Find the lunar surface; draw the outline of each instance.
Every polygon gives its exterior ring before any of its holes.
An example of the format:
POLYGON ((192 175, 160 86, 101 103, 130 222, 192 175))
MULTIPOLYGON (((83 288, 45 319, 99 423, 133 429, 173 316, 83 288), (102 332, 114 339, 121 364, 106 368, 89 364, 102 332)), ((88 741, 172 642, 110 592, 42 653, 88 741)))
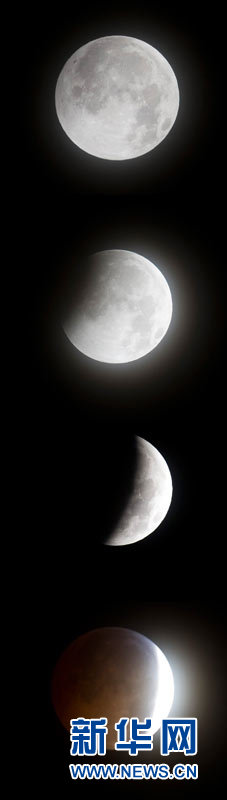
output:
POLYGON ((133 490, 122 516, 114 530, 105 542, 108 545, 113 545, 118 546, 132 544, 144 538, 156 530, 167 514, 171 502, 172 494, 172 482, 169 469, 163 457, 155 447, 140 437, 136 437, 137 447, 137 467, 134 482, 133 490))
POLYGON ((82 717, 86 719, 107 717, 108 721, 107 749, 114 749, 116 738, 115 724, 122 717, 138 717, 141 722, 147 717, 152 718, 152 733, 160 728, 162 718, 167 717, 173 701, 174 687, 172 672, 168 662, 162 651, 148 638, 132 630, 114 627, 93 630, 79 637, 64 651, 55 668, 52 683, 52 701, 56 712, 63 726, 70 731, 70 719, 82 717))
POLYGON ((67 317, 63 323, 65 333, 74 346, 85 355, 102 362, 115 363, 129 362, 138 359, 148 353, 161 341, 169 326, 172 314, 172 302, 170 290, 166 280, 158 268, 143 256, 124 250, 109 250, 97 253, 89 258, 91 277, 80 297, 71 297, 71 306, 67 317))
POLYGON ((152 46, 140 40, 124 36, 108 36, 89 42, 74 53, 66 62, 57 80, 55 99, 57 113, 61 126, 72 141, 87 153, 108 160, 118 160, 131 159, 146 153, 154 148, 166 137, 173 125, 179 108, 179 92, 176 77, 167 60, 152 46))

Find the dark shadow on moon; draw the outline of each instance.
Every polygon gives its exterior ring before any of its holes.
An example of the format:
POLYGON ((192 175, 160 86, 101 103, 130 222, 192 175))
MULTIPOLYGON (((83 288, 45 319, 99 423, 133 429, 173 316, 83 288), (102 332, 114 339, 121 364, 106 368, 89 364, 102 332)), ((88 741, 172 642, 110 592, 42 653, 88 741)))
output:
POLYGON ((67 319, 80 305, 89 295, 97 281, 97 265, 96 260, 91 258, 91 253, 89 249, 87 250, 85 245, 83 254, 76 254, 70 261, 67 269, 62 276, 57 287, 56 296, 56 316, 58 319, 58 323, 64 324, 67 319))
POLYGON ((59 429, 56 428, 56 419, 52 427, 50 418, 39 443, 41 470, 39 490, 39 502, 37 512, 40 516, 39 548, 48 552, 56 567, 63 565, 69 571, 72 564, 86 556, 104 542, 115 528, 126 506, 132 491, 138 462, 138 457, 135 437, 121 434, 120 430, 86 428, 80 429, 79 423, 74 422, 69 412, 68 419, 59 421, 59 429))
POLYGON ((120 716, 145 718, 146 714, 153 715, 160 692, 160 681, 159 652, 155 644, 147 638, 133 630, 117 627, 108 626, 90 631, 74 640, 63 652, 55 667, 52 678, 52 701, 57 715, 64 726, 70 731, 70 720, 75 716, 89 718, 99 718, 104 712, 108 719, 108 743, 113 750, 116 739, 115 724, 120 716))

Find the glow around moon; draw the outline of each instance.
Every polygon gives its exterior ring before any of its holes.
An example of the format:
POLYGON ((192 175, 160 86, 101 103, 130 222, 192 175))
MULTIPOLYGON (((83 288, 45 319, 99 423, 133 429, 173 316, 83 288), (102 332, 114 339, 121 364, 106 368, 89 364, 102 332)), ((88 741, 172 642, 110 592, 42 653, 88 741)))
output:
POLYGON ((136 437, 137 447, 137 467, 135 476, 133 489, 123 514, 114 530, 104 544, 118 546, 132 544, 141 540, 156 530, 163 520, 167 513, 171 502, 172 494, 172 482, 170 472, 165 460, 158 450, 148 442, 139 437, 136 437))
POLYGON ((146 153, 154 148, 166 137, 173 125, 177 115, 179 104, 179 92, 176 77, 167 60, 152 46, 140 40, 124 36, 108 36, 89 42, 75 52, 64 65, 57 82, 55 98, 57 115, 64 131, 71 140, 88 154, 109 160, 118 160, 131 159, 146 153))
POLYGON ((161 341, 169 326, 172 314, 172 302, 170 290, 166 280, 158 268, 143 256, 125 250, 107 250, 94 255, 89 259, 91 279, 86 282, 86 286, 80 297, 70 297, 70 311, 62 325, 68 338, 77 349, 89 357, 102 362, 113 363, 123 363, 133 361, 147 354, 161 341))
POLYGON ((173 701, 174 691, 173 675, 169 664, 164 654, 151 640, 137 632, 124 628, 108 627, 93 630, 79 637, 64 651, 55 668, 52 683, 52 701, 56 712, 61 722, 66 729, 70 730, 70 719, 81 717, 85 719, 107 717, 108 721, 107 749, 114 749, 116 738, 115 724, 122 717, 138 717, 141 722, 146 717, 152 718, 152 732, 155 733, 160 727, 162 719, 167 717, 173 701))

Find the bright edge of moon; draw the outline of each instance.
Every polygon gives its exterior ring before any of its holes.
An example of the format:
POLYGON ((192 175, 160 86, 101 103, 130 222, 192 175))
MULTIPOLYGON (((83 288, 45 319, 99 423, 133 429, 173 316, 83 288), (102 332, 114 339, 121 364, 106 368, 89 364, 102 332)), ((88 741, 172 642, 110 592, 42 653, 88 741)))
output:
POLYGON ((161 726, 162 722, 168 715, 172 706, 174 697, 174 683, 173 674, 169 663, 166 657, 160 648, 156 644, 155 646, 157 654, 158 666, 159 686, 152 718, 152 729, 153 735, 161 726))
POLYGON ((163 55, 156 49, 146 42, 128 36, 107 36, 89 42, 77 50, 66 62, 59 75, 56 86, 55 99, 56 110, 59 121, 65 133, 79 148, 93 156, 108 160, 122 160, 135 158, 152 150, 167 136, 175 121, 179 106, 179 92, 177 80, 172 68, 163 55))
POLYGON ((63 329, 69 340, 80 352, 97 361, 109 363, 127 363, 145 356, 157 346, 164 336, 169 326, 172 315, 172 298, 168 284, 162 273, 152 262, 140 255, 126 250, 107 250, 92 255, 88 261, 91 271, 91 277, 80 296, 70 296, 70 310, 63 322, 63 329))
POLYGON ((106 545, 115 546, 121 546, 133 544, 145 538, 156 530, 167 514, 172 498, 172 481, 169 469, 165 460, 158 450, 151 444, 140 437, 136 437, 137 457, 137 465, 133 488, 125 509, 116 527, 105 542, 106 545))

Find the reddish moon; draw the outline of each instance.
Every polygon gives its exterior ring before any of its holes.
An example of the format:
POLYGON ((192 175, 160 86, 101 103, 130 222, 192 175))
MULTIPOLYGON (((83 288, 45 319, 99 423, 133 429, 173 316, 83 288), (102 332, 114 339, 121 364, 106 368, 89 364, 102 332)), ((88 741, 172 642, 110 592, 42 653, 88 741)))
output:
POLYGON ((162 651, 148 638, 132 630, 114 627, 107 627, 91 631, 77 638, 62 654, 54 670, 52 682, 52 702, 57 715, 65 728, 70 730, 70 719, 82 717, 86 719, 108 717, 107 749, 113 749, 117 740, 115 726, 121 717, 138 717, 140 721, 144 721, 145 717, 151 717, 153 733, 160 727, 161 719, 168 714, 173 698, 173 681, 171 669, 162 651))

